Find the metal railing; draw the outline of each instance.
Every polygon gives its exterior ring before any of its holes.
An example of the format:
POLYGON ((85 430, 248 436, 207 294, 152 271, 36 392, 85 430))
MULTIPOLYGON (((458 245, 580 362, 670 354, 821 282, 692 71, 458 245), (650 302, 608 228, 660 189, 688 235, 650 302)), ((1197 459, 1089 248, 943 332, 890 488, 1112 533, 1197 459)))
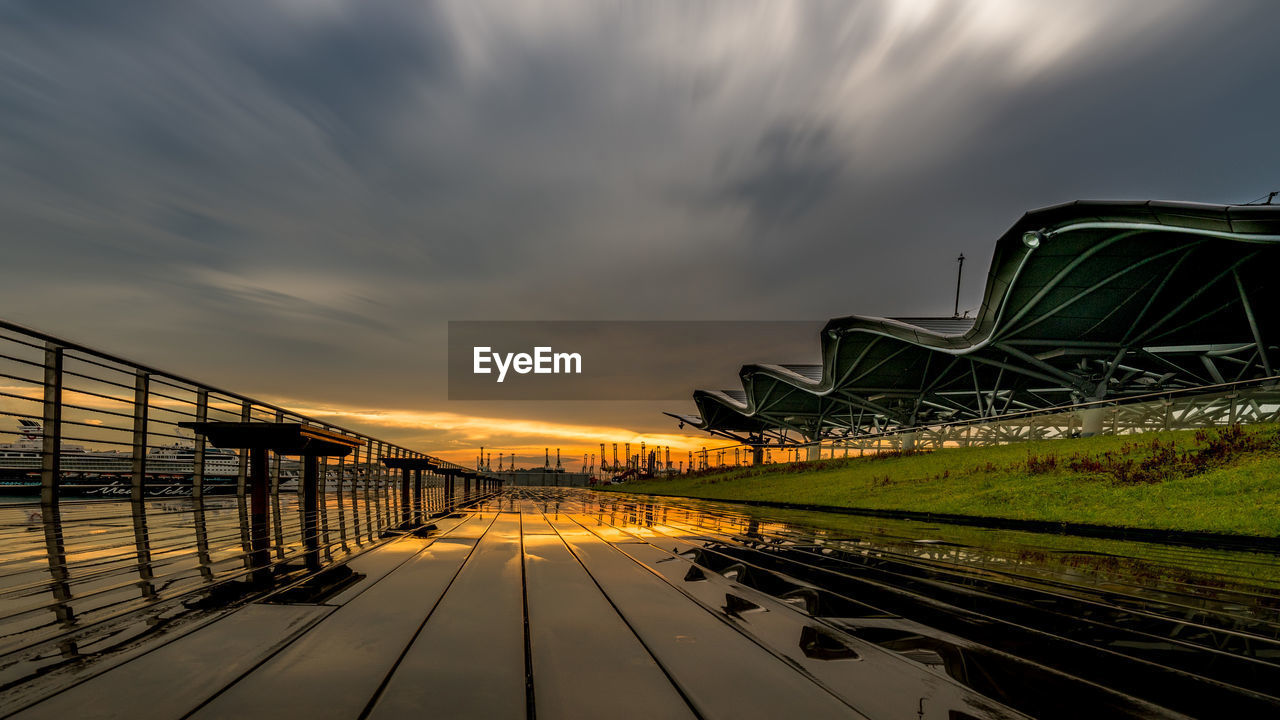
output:
POLYGON ((391 529, 407 528, 486 496, 497 481, 426 454, 263 401, 215 387, 0 320, 0 690, 48 667, 102 649, 102 643, 127 643, 138 630, 121 630, 174 622, 179 609, 217 598, 243 598, 305 581, 325 566, 380 544, 391 529), (179 428, 179 422, 297 423, 340 435, 355 446, 348 457, 312 458, 318 464, 319 498, 310 516, 303 501, 304 460, 272 453, 268 462, 269 529, 265 554, 252 552, 248 492, 254 482, 247 451, 211 447, 204 437, 179 428), (418 472, 415 492, 408 492, 409 474, 386 468, 381 459, 430 460, 430 469, 418 472), (138 623, 138 610, 149 610, 148 623, 138 623))

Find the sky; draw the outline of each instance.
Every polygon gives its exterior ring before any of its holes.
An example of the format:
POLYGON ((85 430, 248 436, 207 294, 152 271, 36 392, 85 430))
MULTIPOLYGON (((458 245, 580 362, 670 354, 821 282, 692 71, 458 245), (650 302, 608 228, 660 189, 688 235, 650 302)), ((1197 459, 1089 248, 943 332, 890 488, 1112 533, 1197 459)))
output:
MULTIPOLYGON (((1028 209, 1078 199, 1158 199, 1245 203, 1280 188, 1280 144, 1276 140, 1279 4, 1238 0, 791 2, 716 2, 265 0, 198 3, 30 1, 0 4, 0 317, 229 389, 307 410, 463 462, 482 446, 540 454, 545 445, 578 455, 610 440, 697 447, 709 441, 679 432, 660 410, 689 411, 693 403, 447 401, 444 343, 449 320, 821 320, 842 315, 946 315, 952 311, 956 255, 968 256, 960 306, 976 308, 994 240, 1028 209)), ((817 337, 787 357, 724 357, 726 388, 743 363, 816 360, 817 337)))

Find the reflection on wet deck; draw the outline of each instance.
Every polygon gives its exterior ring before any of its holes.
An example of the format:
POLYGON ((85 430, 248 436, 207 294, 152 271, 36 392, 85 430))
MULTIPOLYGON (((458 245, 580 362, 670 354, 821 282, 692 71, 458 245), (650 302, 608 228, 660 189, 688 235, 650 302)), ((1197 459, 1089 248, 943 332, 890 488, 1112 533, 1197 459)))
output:
POLYGON ((1131 544, 1131 552, 1089 551, 1063 540, 886 522, 745 510, 729 506, 557 489, 514 488, 469 510, 432 520, 428 531, 380 542, 346 562, 341 579, 259 599, 112 653, 112 657, 49 671, 56 681, 28 684, 7 703, 17 717, 231 717, 388 718, 427 713, 444 717, 643 718, 1010 718, 1274 716, 1280 708, 1280 589, 1267 557, 1131 544))

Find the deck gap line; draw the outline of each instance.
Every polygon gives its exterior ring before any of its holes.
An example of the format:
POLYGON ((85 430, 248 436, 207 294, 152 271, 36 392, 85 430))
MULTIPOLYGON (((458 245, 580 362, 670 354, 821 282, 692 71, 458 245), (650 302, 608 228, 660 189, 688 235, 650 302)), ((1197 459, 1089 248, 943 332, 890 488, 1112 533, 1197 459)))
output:
MULTIPOLYGON (((1121 654, 1107 648, 1100 648, 1045 631, 998 619, 903 589, 893 587, 886 584, 849 575, 803 562, 792 560, 795 565, 866 583, 956 615, 978 618, 986 622, 1004 623, 1022 630, 1095 650, 1100 650, 1103 654, 1116 655, 1146 665, 1187 675, 1196 680, 1227 686, 1246 694, 1259 694, 1254 691, 1234 687, 1218 681, 1152 662, 1148 660, 1121 654)), ((1154 702, 1102 684, 1090 678, 1045 665, 1037 660, 1009 653, 984 643, 979 643, 990 650, 1059 675, 1065 676, 1113 695, 1125 697, 1140 703, 1160 707, 1154 702)), ((703 528, 691 522, 687 521, 681 524, 722 537, 735 544, 742 545, 733 535, 719 528, 703 528)), ((891 613, 881 607, 839 592, 828 590, 838 597, 894 616, 903 617, 900 613, 891 613)), ((764 567, 759 569, 777 573, 764 567)), ((964 639, 973 641, 962 635, 956 635, 964 639)), ((787 577, 792 577, 786 573, 780 573, 787 577)))
POLYGON ((520 529, 521 591, 522 599, 526 695, 526 714, 527 720, 535 720, 536 714, 535 694, 531 645, 529 610, 527 586, 527 566, 524 543, 523 513, 518 513, 520 529))
POLYGON ((423 629, 462 571, 470 561, 480 542, 491 528, 497 517, 496 512, 484 532, 471 547, 466 557, 455 572, 448 583, 404 647, 357 718, 357 720, 365 720, 371 712, 404 658, 419 636, 423 629))
MULTIPOLYGON (((644 570, 656 577, 663 583, 737 633, 741 635, 773 657, 805 678, 837 700, 842 705, 865 717, 864 713, 839 694, 792 659, 782 655, 774 649, 766 645, 753 634, 745 631, 727 618, 687 592, 653 569, 617 546, 621 543, 611 542, 572 517, 567 516, 568 521, 576 524, 644 570)), ((665 553, 663 549, 641 538, 639 543, 649 545, 665 553)), ((631 535, 615 525, 610 526, 627 535, 631 535)))
POLYGON ((581 567, 640 645, 671 684, 697 720, 706 720, 704 716, 689 697, 684 689, 667 668, 656 655, 617 606, 614 601, 587 567, 573 547, 543 513, 543 517, 556 535, 566 547, 570 554, 581 567))
MULTIPOLYGON (((448 538, 453 531, 471 519, 466 518, 438 535, 428 538, 418 538, 428 540, 423 546, 387 571, 382 577, 386 577, 424 552, 440 539, 448 538)), ((406 534, 391 537, 358 553, 330 564, 325 569, 331 568, 341 564, 348 564, 375 550, 387 548, 400 541, 414 536, 406 534)), ((275 595, 303 584, 313 579, 314 575, 309 575, 273 591, 270 595, 275 595)), ((352 601, 371 588, 383 578, 381 578, 358 591, 342 604, 352 601)))
MULTIPOLYGON (((278 654, 291 646, 293 642, 325 619, 335 610, 340 606, 332 606, 332 610, 319 617, 313 622, 300 629, 291 640, 282 644, 279 648, 262 658, 219 690, 206 698, 185 714, 180 717, 179 720, 185 720, 198 712, 204 707, 233 687, 249 675, 268 662, 278 654)), ((389 539, 389 541, 372 546, 360 553, 362 555, 373 550, 389 546, 404 536, 389 539)), ((432 542, 422 548, 416 553, 410 556, 409 559, 416 557, 424 551, 438 538, 432 538, 432 542)), ((384 578, 396 569, 402 566, 408 559, 398 564, 390 571, 383 576, 384 578)), ((357 597, 369 588, 366 588, 355 595, 352 599, 357 597)), ((294 583, 287 587, 292 587, 301 583, 294 583)), ((232 615, 234 611, 226 614, 232 615)), ((282 591, 287 588, 281 588, 282 591)), ((237 611, 242 608, 236 608, 237 611)), ((396 660, 398 665, 399 659, 396 660)))
POLYGON ((108 665, 98 672, 86 676, 50 694, 42 696, 11 712, 0 716, 0 718, 8 718, 23 712, 47 700, 70 690, 80 685, 96 678, 124 664, 141 657, 146 654, 159 649, 181 638, 205 628, 234 614, 240 607, 219 609, 218 614, 209 617, 203 621, 199 620, 194 621, 188 630, 162 642, 157 645, 135 655, 129 656, 117 663, 108 665))
MULTIPOLYGON (((331 608, 326 612, 317 616, 314 620, 299 628, 292 637, 282 643, 274 651, 269 653, 233 679, 222 688, 200 702, 194 707, 180 716, 179 720, 185 720, 193 715, 206 705, 247 676, 277 654, 287 648, 299 637, 309 631, 326 618, 337 608, 331 608)), ((242 609, 248 605, 236 609, 242 609)), ((227 613, 230 617, 233 613, 227 613)))

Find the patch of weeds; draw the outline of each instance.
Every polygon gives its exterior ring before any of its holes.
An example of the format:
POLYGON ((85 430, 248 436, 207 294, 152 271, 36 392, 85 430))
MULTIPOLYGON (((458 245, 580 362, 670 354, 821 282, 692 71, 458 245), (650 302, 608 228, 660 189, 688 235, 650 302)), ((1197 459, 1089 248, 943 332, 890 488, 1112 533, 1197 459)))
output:
POLYGON ((1195 436, 1196 447, 1180 450, 1175 441, 1163 441, 1159 438, 1125 443, 1117 450, 1109 450, 1097 455, 1083 455, 1075 453, 1063 459, 1051 454, 1041 456, 1029 454, 1023 465, 1029 475, 1054 473, 1062 468, 1078 473, 1107 476, 1114 482, 1122 484, 1151 484, 1200 475, 1227 464, 1245 454, 1273 450, 1280 446, 1280 437, 1274 432, 1248 432, 1237 424, 1218 430, 1198 431, 1195 436))

